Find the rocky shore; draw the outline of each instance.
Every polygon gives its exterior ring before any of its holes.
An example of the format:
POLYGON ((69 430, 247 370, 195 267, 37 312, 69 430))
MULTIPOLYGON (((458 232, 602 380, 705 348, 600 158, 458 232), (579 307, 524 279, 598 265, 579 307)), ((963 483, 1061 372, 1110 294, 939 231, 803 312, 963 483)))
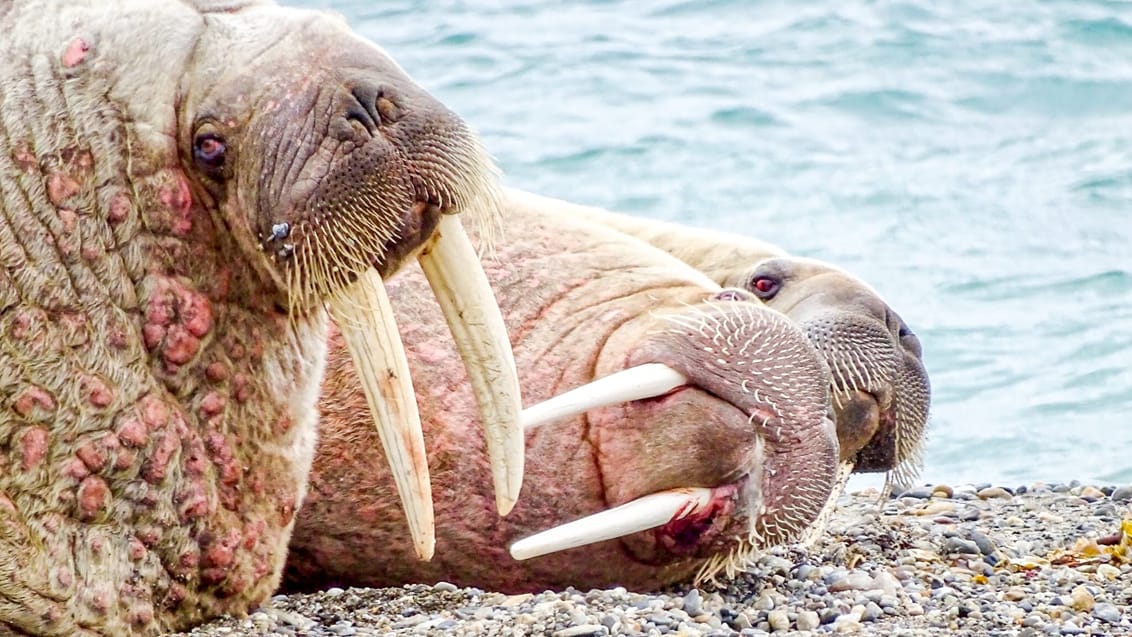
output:
POLYGON ((316 595, 279 596, 248 618, 219 620, 188 633, 198 637, 222 635, 551 635, 562 637, 613 635, 884 635, 912 637, 935 635, 1132 635, 1132 488, 1071 484, 1037 484, 1016 488, 982 485, 918 487, 885 502, 872 490, 844 495, 823 539, 808 552, 788 546, 768 551, 749 574, 715 584, 679 587, 651 594, 635 594, 622 589, 550 592, 533 595, 507 595, 474 589, 459 589, 447 583, 391 589, 332 589, 316 595))

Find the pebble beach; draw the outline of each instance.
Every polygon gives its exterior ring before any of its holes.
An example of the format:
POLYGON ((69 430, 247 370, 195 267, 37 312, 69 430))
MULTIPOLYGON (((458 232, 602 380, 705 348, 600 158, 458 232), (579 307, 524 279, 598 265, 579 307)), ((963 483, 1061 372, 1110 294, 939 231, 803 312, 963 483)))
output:
POLYGON ((621 589, 548 591, 536 594, 510 595, 440 583, 385 589, 331 589, 318 594, 278 596, 246 618, 223 618, 184 634, 193 636, 250 635, 372 636, 377 635, 550 635, 557 637, 620 635, 742 636, 855 634, 884 636, 975 635, 1038 637, 1044 635, 1132 635, 1132 487, 1037 483, 1014 488, 990 485, 920 486, 885 501, 871 488, 843 495, 824 535, 812 548, 778 547, 765 552, 751 571, 730 580, 645 593, 621 589))

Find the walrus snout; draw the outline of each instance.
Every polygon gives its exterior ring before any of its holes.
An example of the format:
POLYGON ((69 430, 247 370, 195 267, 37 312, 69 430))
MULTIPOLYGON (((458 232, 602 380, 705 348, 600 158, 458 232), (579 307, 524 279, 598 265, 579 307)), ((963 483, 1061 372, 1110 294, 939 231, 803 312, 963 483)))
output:
MULTIPOLYGON (((828 377, 823 363, 803 333, 789 319, 750 300, 745 292, 718 293, 710 301, 658 316, 656 329, 625 355, 628 370, 663 364, 684 379, 683 384, 665 395, 591 410, 586 416, 607 504, 632 515, 637 503, 667 494, 688 493, 686 505, 676 496, 677 513, 665 524, 620 538, 626 549, 638 562, 661 565, 682 557, 713 558, 716 568, 739 569, 754 548, 791 541, 813 520, 832 491, 838 451, 833 426, 826 417, 829 402, 828 377)), ((511 553, 526 556, 533 543, 514 545, 511 553)), ((600 528, 608 512, 594 516, 590 524, 600 528)))

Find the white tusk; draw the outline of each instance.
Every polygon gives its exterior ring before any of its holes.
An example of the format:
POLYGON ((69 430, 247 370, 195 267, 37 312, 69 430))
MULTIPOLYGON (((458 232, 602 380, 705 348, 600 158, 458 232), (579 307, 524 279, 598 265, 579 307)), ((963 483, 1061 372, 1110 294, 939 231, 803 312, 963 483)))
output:
POLYGON ((328 302, 330 314, 339 327, 365 392, 369 407, 395 479, 418 557, 423 560, 431 559, 435 546, 435 524, 427 458, 418 409, 409 373, 408 363, 384 284, 376 270, 371 269, 360 275, 355 282, 332 295, 328 302))
POLYGON ((619 506, 542 532, 515 542, 510 546, 510 555, 517 560, 524 560, 560 551, 621 537, 654 528, 682 518, 710 504, 712 500, 712 489, 695 487, 668 490, 648 495, 619 506))
POLYGON ((521 401, 518 377, 504 321, 478 257, 459 219, 454 215, 442 215, 433 240, 420 254, 419 261, 442 310, 465 365, 466 371, 480 409, 485 431, 487 451, 491 465, 497 509, 500 515, 508 515, 518 499, 524 472, 524 436, 520 421, 521 401))
POLYGON ((663 395, 687 383, 686 376, 661 363, 648 363, 627 369, 593 381, 585 385, 563 393, 523 410, 522 423, 524 429, 531 429, 551 421, 585 412, 590 409, 663 395))

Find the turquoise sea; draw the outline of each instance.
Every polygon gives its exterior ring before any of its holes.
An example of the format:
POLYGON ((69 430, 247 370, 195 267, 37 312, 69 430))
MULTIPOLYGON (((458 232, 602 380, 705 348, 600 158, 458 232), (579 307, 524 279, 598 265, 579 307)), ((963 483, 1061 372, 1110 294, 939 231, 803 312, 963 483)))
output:
POLYGON ((585 0, 418 0, 290 0, 340 11, 360 33, 384 46, 418 81, 478 128, 513 186, 575 201, 761 237, 799 254, 833 261, 871 282, 921 335, 935 399, 923 478, 928 482, 1021 484, 1078 479, 1110 484, 1132 482, 1132 3, 1100 0, 910 1, 585 0))

